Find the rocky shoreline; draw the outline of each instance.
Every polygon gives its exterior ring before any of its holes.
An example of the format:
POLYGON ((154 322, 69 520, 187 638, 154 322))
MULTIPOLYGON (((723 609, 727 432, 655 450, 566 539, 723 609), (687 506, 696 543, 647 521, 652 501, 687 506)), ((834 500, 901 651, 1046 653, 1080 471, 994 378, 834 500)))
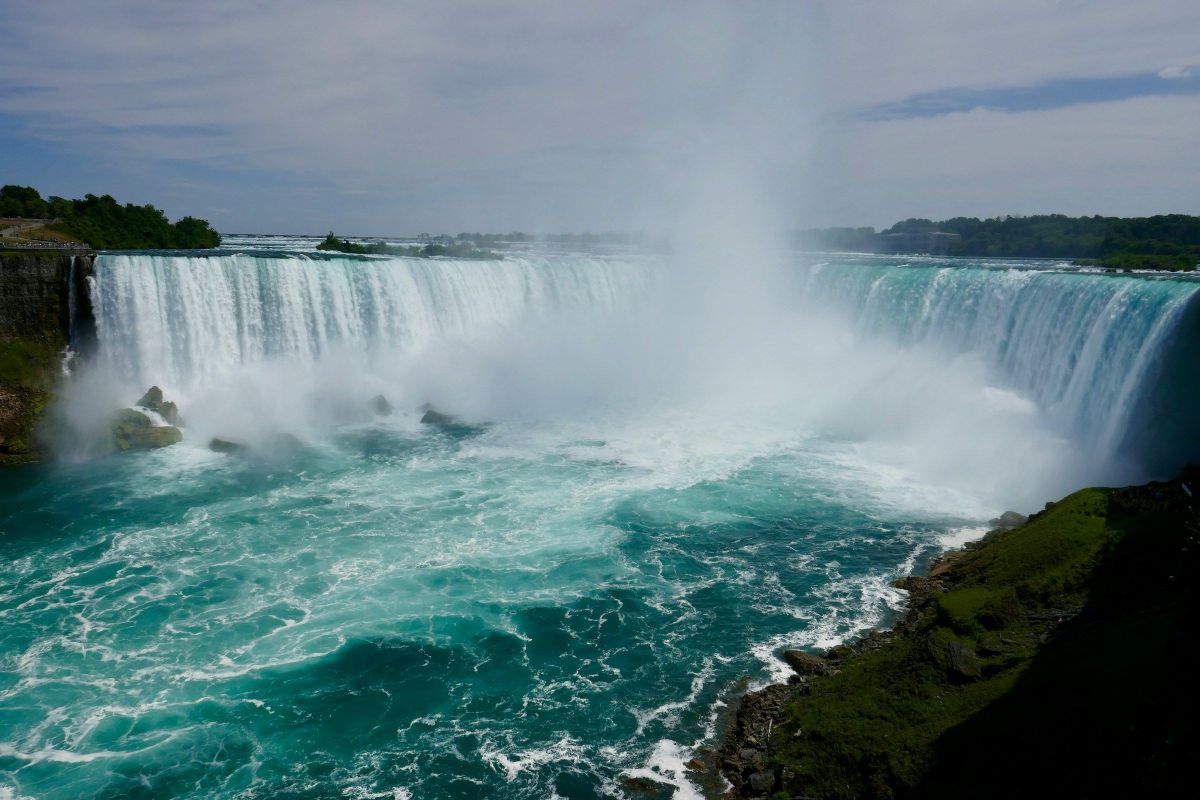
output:
MULTIPOLYGON (((1165 666, 1169 674, 1155 688, 1170 699, 1183 689, 1181 671, 1199 667, 1196 624, 1185 608, 1196 599, 1200 522, 1191 497, 1200 487, 1200 472, 1191 468, 1178 480, 1121 489, 1086 489, 1052 504, 1020 526, 994 529, 981 540, 936 558, 926 575, 904 578, 895 584, 909 593, 909 609, 894 625, 818 655, 792 650, 782 655, 795 672, 787 684, 771 685, 740 698, 709 766, 729 782, 727 798, 929 797, 955 795, 952 786, 975 796, 999 796, 1031 786, 1085 786, 1092 772, 1110 782, 1145 786, 1140 796, 1167 796, 1189 758, 1177 743, 1196 741, 1194 718, 1168 702, 1129 711, 1132 721, 1117 713, 1089 712, 1075 692, 1097 705, 1087 680, 1069 690, 1044 676, 1108 666, 1108 631, 1124 631, 1131 618, 1141 631, 1151 618, 1161 623, 1160 636, 1142 641, 1140 657, 1165 666), (1105 749, 1111 741, 1118 756, 1085 753, 1046 761, 1027 754, 1009 726, 1056 727, 1105 749), (1008 770, 983 787, 970 771, 1007 763, 1008 770), (1137 728, 1138 742, 1129 742, 1129 728, 1137 728), (1114 761, 1124 752, 1129 757, 1114 770, 1114 761)), ((1187 709, 1196 711, 1194 691, 1187 709)))

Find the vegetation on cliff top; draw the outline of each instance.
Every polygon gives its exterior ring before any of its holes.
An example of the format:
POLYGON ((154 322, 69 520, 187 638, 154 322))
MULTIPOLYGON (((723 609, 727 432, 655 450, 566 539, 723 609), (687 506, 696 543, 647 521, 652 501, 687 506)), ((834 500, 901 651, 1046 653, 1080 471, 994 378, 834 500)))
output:
POLYGON ((808 244, 836 250, 876 250, 888 234, 919 234, 937 232, 958 234, 959 239, 948 244, 947 254, 953 256, 1079 259, 1110 268, 1191 270, 1200 262, 1200 217, 1177 214, 1132 218, 1092 216, 1078 218, 1054 214, 1046 215, 996 217, 987 219, 959 217, 938 221, 915 218, 904 220, 877 234, 873 228, 833 228, 799 232, 799 239, 808 244))
POLYGON ((390 245, 380 242, 365 244, 359 244, 338 237, 331 231, 324 240, 316 246, 318 250, 358 254, 393 255, 426 258, 441 256, 463 259, 493 260, 503 258, 498 253, 478 248, 467 242, 434 243, 425 245, 404 246, 390 245))
POLYGON ((172 224, 163 212, 151 205, 120 204, 109 195, 97 196, 89 194, 82 199, 69 200, 53 196, 44 200, 33 187, 7 185, 0 188, 0 217, 47 219, 47 229, 85 242, 97 249, 189 249, 218 247, 221 238, 207 221, 187 216, 172 224))
POLYGON ((806 678, 770 738, 779 797, 1006 797, 1032 792, 1041 796, 1107 796, 1114 791, 1135 796, 1168 796, 1183 787, 1197 739, 1197 700, 1187 677, 1197 666, 1196 596, 1198 521, 1189 492, 1176 482, 1118 490, 1090 489, 1077 492, 1014 530, 993 533, 972 549, 954 555, 931 577, 906 580, 914 608, 895 634, 868 638, 839 663, 835 674, 806 678))

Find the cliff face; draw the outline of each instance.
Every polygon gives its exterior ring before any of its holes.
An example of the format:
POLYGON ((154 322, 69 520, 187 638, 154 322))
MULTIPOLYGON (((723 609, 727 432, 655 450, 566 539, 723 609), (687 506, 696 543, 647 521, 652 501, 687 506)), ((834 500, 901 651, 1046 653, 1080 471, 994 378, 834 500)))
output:
POLYGON ((90 348, 93 328, 87 280, 93 267, 93 256, 50 252, 0 251, 0 463, 30 460, 38 453, 36 430, 62 372, 63 356, 68 344, 80 350, 90 348))

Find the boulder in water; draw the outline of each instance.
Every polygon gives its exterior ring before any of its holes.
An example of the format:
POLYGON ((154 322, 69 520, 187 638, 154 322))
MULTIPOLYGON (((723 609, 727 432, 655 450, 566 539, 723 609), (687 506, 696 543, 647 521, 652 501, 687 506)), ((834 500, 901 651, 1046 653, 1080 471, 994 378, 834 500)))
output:
POLYGON ((304 442, 289 433, 277 433, 252 445, 237 440, 218 437, 212 438, 208 445, 209 449, 215 452, 243 456, 253 455, 258 458, 262 458, 293 454, 304 447, 304 442))
POLYGON ((209 449, 215 452, 238 455, 243 454, 249 449, 247 445, 236 441, 217 437, 213 437, 208 444, 209 449))
POLYGON ((428 404, 425 404, 421 409, 424 413, 420 420, 421 424, 440 425, 447 425, 455 423, 458 420, 456 416, 443 413, 438 411, 428 404))
POLYGON ((136 409, 129 408, 120 410, 112 422, 111 428, 114 442, 118 450, 125 451, 139 449, 154 449, 175 444, 182 440, 182 433, 179 428, 171 425, 154 425, 150 417, 136 409))
POLYGON ((163 392, 158 386, 151 386, 135 405, 139 407, 148 409, 160 415, 168 425, 175 426, 181 425, 177 405, 172 401, 164 401, 163 392))
POLYGON ((391 416, 393 412, 393 407, 384 395, 380 394, 375 396, 370 402, 370 407, 375 414, 381 416, 391 416))

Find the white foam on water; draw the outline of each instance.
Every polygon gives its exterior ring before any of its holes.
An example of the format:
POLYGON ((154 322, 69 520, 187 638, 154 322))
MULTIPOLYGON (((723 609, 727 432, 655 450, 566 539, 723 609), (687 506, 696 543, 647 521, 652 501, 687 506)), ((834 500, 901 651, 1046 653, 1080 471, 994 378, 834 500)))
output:
POLYGON ((479 752, 484 761, 501 770, 509 783, 516 781, 522 772, 550 763, 564 763, 579 764, 587 762, 584 748, 580 743, 568 735, 564 735, 548 748, 531 748, 509 755, 487 744, 481 745, 479 752))
POLYGON ((674 800, 705 800, 701 789, 689 779, 686 763, 694 755, 683 746, 669 739, 662 739, 657 742, 643 767, 624 770, 623 774, 631 778, 642 778, 661 784, 672 786, 674 800))
POLYGON ((657 719, 677 717, 678 712, 693 706, 699 697, 701 692, 714 673, 712 657, 704 659, 700 672, 693 676, 689 694, 681 700, 668 702, 649 710, 641 711, 634 709, 629 709, 637 720, 637 735, 641 735, 649 723, 657 719))
POLYGON ((944 550, 960 549, 967 544, 979 540, 990 530, 986 527, 976 526, 965 526, 950 529, 937 537, 938 544, 944 550))

